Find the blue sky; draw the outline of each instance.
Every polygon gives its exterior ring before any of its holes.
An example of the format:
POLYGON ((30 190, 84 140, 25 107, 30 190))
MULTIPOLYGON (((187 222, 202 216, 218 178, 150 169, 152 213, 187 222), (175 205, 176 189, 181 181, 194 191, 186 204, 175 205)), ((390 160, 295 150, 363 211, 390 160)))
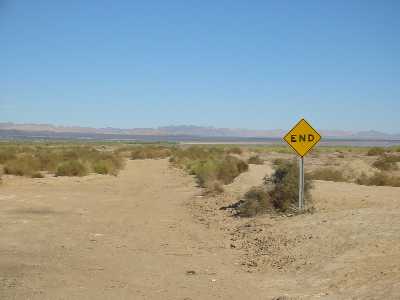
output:
POLYGON ((372 129, 400 133, 400 1, 381 0, 293 1, 224 1, 127 1, 46 1, 0 0, 0 121, 44 123, 101 127, 150 127, 184 124, 207 126, 260 129, 289 128, 301 117, 306 117, 317 129, 366 130, 372 129))

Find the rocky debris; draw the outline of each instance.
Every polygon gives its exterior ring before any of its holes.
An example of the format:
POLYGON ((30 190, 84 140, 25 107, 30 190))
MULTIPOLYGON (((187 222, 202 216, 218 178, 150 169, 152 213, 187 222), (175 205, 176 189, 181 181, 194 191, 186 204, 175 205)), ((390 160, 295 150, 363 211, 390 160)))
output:
POLYGON ((188 270, 187 272, 186 270, 186 275, 196 275, 196 271, 192 270, 188 270))

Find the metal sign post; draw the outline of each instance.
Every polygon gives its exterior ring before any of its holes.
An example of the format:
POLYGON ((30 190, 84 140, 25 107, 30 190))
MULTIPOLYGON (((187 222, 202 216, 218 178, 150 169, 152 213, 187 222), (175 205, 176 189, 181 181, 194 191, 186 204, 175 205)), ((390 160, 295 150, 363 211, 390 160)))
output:
POLYGON ((300 157, 299 160, 299 203, 298 207, 301 212, 303 210, 305 205, 304 200, 304 157, 300 157))
POLYGON ((320 141, 321 137, 319 133, 305 120, 301 119, 283 138, 288 144, 299 156, 299 198, 298 205, 299 211, 303 211, 305 207, 304 196, 304 156, 320 141))

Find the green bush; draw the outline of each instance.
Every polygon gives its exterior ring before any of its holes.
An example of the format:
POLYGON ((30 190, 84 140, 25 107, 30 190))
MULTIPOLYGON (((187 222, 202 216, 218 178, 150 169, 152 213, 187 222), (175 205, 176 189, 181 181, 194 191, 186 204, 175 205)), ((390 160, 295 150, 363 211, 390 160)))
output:
POLYGON ((113 153, 100 153, 96 160, 92 162, 92 168, 95 173, 102 174, 104 175, 107 174, 116 176, 119 172, 119 170, 123 168, 124 162, 122 158, 119 154, 113 153))
POLYGON ((88 174, 88 171, 86 167, 80 161, 76 160, 72 160, 67 162, 62 163, 57 167, 55 175, 58 176, 84 176, 88 174))
MULTIPOLYGON (((271 178, 272 186, 270 193, 269 193, 272 199, 273 206, 278 210, 284 212, 291 210, 297 206, 299 194, 299 169, 298 165, 296 161, 284 161, 279 164, 275 166, 275 170, 271 178)), ((311 196, 310 191, 312 187, 311 181, 309 177, 305 176, 304 193, 305 201, 307 202, 311 201, 311 196)))
POLYGON ((367 153, 368 156, 374 156, 383 155, 385 153, 385 149, 381 147, 373 147, 369 149, 367 153))
POLYGON ((257 155, 253 156, 251 156, 248 160, 248 164, 252 164, 261 165, 265 162, 257 155))
POLYGON ((218 161, 214 160, 199 160, 201 161, 196 161, 192 163, 189 167, 189 173, 196 176, 199 185, 203 187, 205 187, 206 186, 208 182, 214 182, 217 180, 217 176, 219 167, 219 165, 218 161))
MULTIPOLYGON (((249 217, 265 213, 271 211, 288 212, 297 210, 299 186, 298 187, 299 175, 298 163, 294 161, 283 160, 276 164, 272 177, 265 177, 263 186, 259 187, 254 187, 249 190, 239 202, 231 206, 235 208, 238 216, 249 217)), ((311 196, 310 191, 312 187, 310 179, 306 177, 304 190, 305 194, 305 199, 307 202, 311 201, 311 196)))
POLYGON ((197 177, 199 185, 203 187, 207 186, 207 182, 218 181, 224 184, 228 184, 232 182, 238 175, 248 170, 248 165, 243 161, 235 157, 230 156, 226 156, 225 158, 219 159, 198 160, 188 164, 189 173, 197 177))
POLYGON ((346 182, 347 180, 341 171, 329 168, 320 168, 318 169, 313 171, 309 175, 311 179, 316 180, 332 181, 337 182, 346 182))
POLYGON ((96 173, 105 175, 108 174, 113 175, 117 175, 119 170, 118 165, 113 162, 113 160, 107 159, 103 159, 93 163, 93 171, 96 173))
POLYGON ((239 174, 248 170, 248 164, 240 159, 230 155, 223 148, 213 147, 208 147, 192 146, 187 148, 180 148, 174 149, 173 154, 170 159, 170 161, 174 166, 185 169, 191 174, 196 176, 199 185, 209 190, 214 188, 215 192, 222 191, 222 185, 231 183, 239 174))

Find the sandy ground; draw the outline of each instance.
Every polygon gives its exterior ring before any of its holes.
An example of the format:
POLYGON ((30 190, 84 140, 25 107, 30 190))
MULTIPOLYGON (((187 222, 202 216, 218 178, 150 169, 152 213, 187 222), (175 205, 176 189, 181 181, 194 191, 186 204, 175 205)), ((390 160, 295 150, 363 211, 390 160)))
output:
POLYGON ((218 208, 235 201, 248 187, 261 183, 262 178, 271 171, 270 165, 253 166, 227 187, 224 196, 203 198, 192 177, 168 166, 167 160, 130 161, 118 177, 95 175, 79 178, 55 178, 33 179, 6 177, 0 189, 0 299, 279 299, 400 299, 400 188, 359 186, 346 183, 316 182, 313 195, 316 213, 290 217, 266 216, 249 219, 234 218, 218 208))

